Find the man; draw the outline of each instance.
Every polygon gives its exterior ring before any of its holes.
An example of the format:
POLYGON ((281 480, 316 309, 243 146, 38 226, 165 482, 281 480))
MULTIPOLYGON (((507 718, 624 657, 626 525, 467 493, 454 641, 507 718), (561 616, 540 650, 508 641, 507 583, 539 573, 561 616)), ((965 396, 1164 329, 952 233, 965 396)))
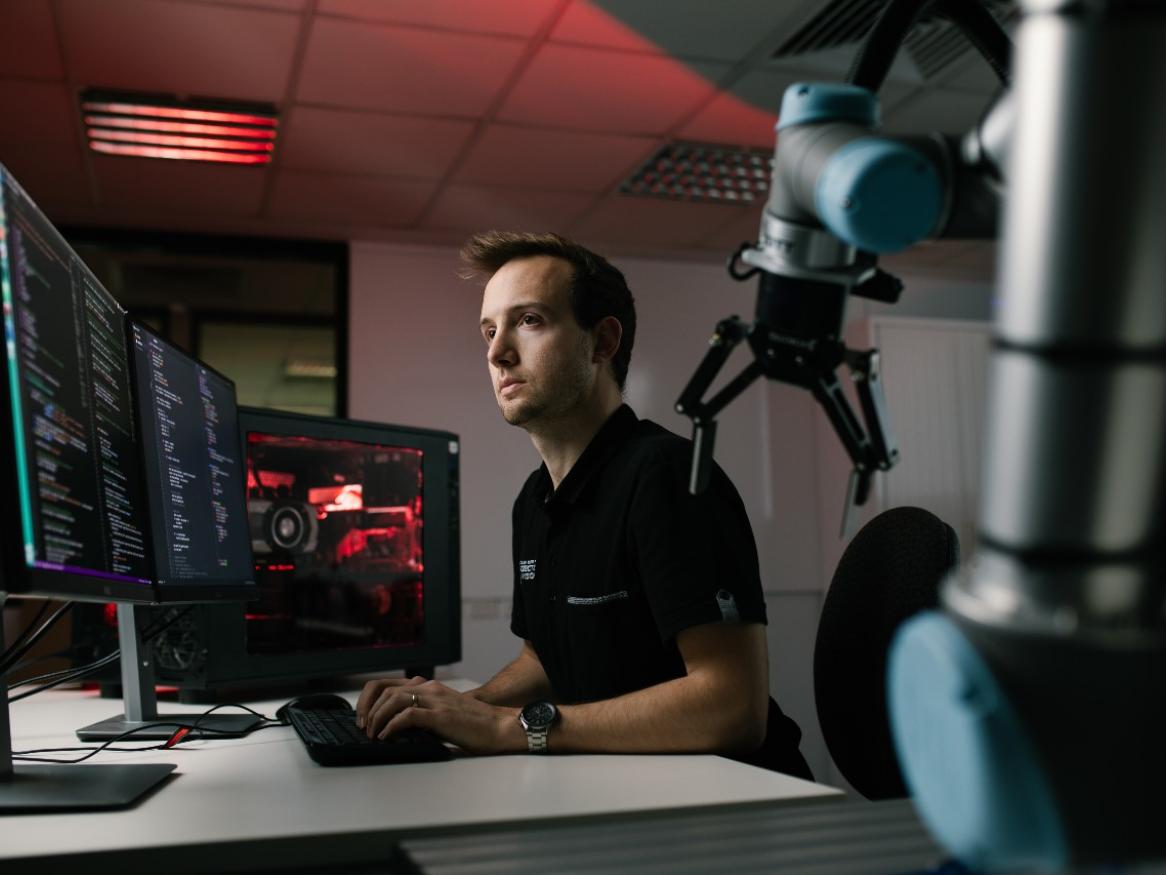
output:
POLYGON ((487 275, 480 324, 497 403, 506 422, 526 430, 544 463, 525 483, 513 509, 515 581, 511 629, 525 642, 518 657, 480 688, 463 694, 421 678, 372 680, 358 697, 357 718, 370 736, 385 737, 405 727, 423 727, 471 752, 707 752, 724 754, 792 774, 811 777, 797 748, 800 732, 769 697, 764 604, 753 537, 740 497, 719 467, 706 494, 694 498, 686 492, 691 444, 649 421, 642 421, 621 401, 636 328, 633 300, 622 274, 602 258, 561 236, 490 232, 470 239, 461 255, 475 273, 487 275))

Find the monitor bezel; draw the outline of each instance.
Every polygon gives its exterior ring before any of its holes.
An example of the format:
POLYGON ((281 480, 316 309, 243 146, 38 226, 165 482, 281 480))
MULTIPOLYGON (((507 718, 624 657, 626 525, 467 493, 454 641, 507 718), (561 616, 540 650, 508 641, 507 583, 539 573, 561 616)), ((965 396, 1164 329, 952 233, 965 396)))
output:
POLYGON ((458 435, 445 431, 356 420, 315 416, 268 409, 239 406, 240 439, 246 454, 248 432, 305 436, 328 440, 345 440, 423 450, 423 500, 427 509, 423 534, 426 576, 423 642, 419 645, 395 647, 359 647, 342 650, 316 650, 271 654, 247 652, 245 611, 241 605, 208 606, 201 609, 206 625, 207 661, 200 680, 210 689, 233 684, 268 683, 391 671, 408 667, 447 665, 461 660, 460 537, 460 511, 458 499, 460 444, 458 435), (445 505, 446 520, 430 518, 429 509, 445 505), (446 500, 432 500, 433 490, 446 494, 446 500), (445 585, 431 586, 429 581, 445 581, 445 585))
MULTIPOLYGON (((248 567, 252 577, 246 581, 217 581, 202 583, 167 583, 163 585, 158 582, 158 562, 155 526, 160 525, 159 515, 151 500, 147 476, 143 432, 146 424, 142 421, 141 399, 133 343, 134 326, 157 339, 179 355, 205 369, 230 386, 232 393, 237 398, 234 381, 221 372, 203 362, 181 348, 140 320, 127 315, 124 324, 136 435, 141 451, 138 455, 141 475, 146 496, 149 517, 150 553, 154 571, 153 586, 156 604, 197 603, 212 603, 221 601, 242 602, 255 600, 259 594, 258 585, 254 578, 254 560, 252 556, 248 567)), ((237 509, 243 519, 247 520, 245 478, 246 452, 244 444, 237 443, 244 484, 241 509, 237 509)), ((239 418, 239 406, 235 401, 236 425, 239 418)), ((247 544, 250 555, 250 537, 248 532, 247 544)), ((243 434, 236 428, 236 439, 243 434)))

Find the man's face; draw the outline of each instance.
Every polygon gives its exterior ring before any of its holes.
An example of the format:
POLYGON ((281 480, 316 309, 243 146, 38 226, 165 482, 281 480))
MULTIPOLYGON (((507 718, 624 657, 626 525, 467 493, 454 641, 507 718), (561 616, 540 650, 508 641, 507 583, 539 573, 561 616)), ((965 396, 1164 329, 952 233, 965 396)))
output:
POLYGON ((487 358, 495 395, 503 417, 511 424, 525 427, 554 420, 574 410, 592 391, 598 368, 592 361, 593 341, 589 333, 577 325, 568 296, 573 267, 566 261, 550 256, 540 255, 511 260, 496 272, 485 287, 481 313, 481 333, 488 346, 487 358))

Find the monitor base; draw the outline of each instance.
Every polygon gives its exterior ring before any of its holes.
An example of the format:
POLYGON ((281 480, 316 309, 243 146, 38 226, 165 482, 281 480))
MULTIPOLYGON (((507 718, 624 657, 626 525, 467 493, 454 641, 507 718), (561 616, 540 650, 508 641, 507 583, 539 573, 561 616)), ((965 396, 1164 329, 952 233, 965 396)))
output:
POLYGON ((0 781, 0 814, 105 810, 130 807, 152 789, 163 782, 177 766, 169 764, 30 765, 16 763, 12 776, 0 781))
POLYGON ((193 739, 238 738, 246 735, 262 723, 264 718, 251 714, 213 714, 207 715, 195 714, 160 714, 151 720, 128 720, 123 713, 79 729, 75 732, 80 740, 88 742, 114 740, 132 730, 137 730, 125 740, 169 740, 179 728, 174 724, 198 725, 187 737, 193 739))

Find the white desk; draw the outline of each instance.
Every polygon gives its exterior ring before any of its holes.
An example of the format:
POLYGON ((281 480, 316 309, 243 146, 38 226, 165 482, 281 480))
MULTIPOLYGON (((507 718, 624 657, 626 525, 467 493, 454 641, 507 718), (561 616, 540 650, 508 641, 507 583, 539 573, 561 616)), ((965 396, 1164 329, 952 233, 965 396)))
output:
MULTIPOLYGON (((99 754, 92 762, 172 762, 179 766, 170 780, 134 808, 115 812, 0 817, 0 871, 9 871, 79 864, 136 869, 165 866, 165 871, 217 871, 387 861, 400 838, 470 832, 532 824, 567 823, 586 818, 623 819, 670 810, 694 811, 728 805, 757 806, 796 800, 843 798, 842 791, 713 756, 612 756, 608 755, 460 757, 448 762, 351 768, 323 768, 312 762, 291 727, 263 729, 244 739, 196 741, 167 752, 99 754)), ((121 702, 75 691, 45 693, 10 706, 14 750, 78 744, 72 730, 116 712, 121 702)), ((162 702, 160 713, 195 712, 201 708, 162 702)), ((249 703, 270 717, 283 701, 249 703)))

